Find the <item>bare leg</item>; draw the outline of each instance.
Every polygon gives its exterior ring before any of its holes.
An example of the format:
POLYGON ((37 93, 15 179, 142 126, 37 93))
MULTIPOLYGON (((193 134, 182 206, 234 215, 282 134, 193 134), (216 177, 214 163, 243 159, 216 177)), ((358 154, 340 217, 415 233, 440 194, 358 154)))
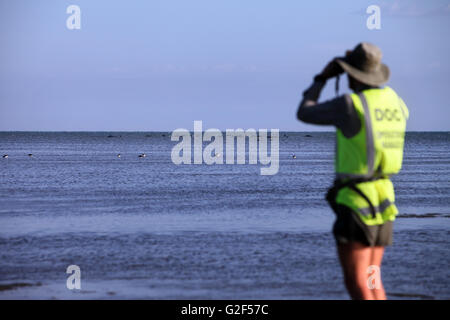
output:
POLYGON ((372 261, 372 254, 373 248, 369 247, 357 242, 354 242, 343 245, 338 245, 338 253, 341 265, 343 270, 345 283, 347 289, 352 299, 359 300, 367 300, 374 299, 375 297, 372 290, 368 288, 367 281, 368 277, 367 270, 372 261))
MULTIPOLYGON (((372 250, 371 265, 375 265, 379 267, 381 271, 381 265, 384 252, 384 247, 380 246, 377 246, 372 248, 372 250)), ((381 288, 377 289, 376 288, 372 289, 375 301, 376 300, 386 300, 386 296, 384 288, 382 283, 381 276, 381 272, 380 270, 379 279, 380 287, 381 288)))

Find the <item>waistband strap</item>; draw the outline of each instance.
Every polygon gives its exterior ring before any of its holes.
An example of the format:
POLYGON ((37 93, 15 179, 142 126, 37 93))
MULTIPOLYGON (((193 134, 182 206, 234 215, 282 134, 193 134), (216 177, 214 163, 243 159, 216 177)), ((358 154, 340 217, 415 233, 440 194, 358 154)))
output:
POLYGON ((340 180, 336 179, 333 186, 329 191, 326 198, 328 202, 334 202, 338 192, 343 188, 347 187, 359 194, 368 204, 373 218, 377 217, 376 216, 376 212, 375 208, 370 200, 357 186, 358 183, 369 182, 388 178, 385 176, 372 176, 374 177, 352 179, 345 181, 340 180))

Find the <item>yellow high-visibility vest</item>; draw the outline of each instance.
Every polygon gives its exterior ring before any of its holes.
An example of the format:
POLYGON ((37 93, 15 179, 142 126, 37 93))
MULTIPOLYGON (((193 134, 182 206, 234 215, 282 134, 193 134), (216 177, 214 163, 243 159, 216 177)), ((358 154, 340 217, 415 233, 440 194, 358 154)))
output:
POLYGON ((335 166, 337 177, 340 181, 379 179, 358 183, 356 186, 370 201, 375 209, 375 215, 371 214, 371 209, 366 199, 350 188, 346 187, 339 190, 336 199, 336 203, 346 205, 355 211, 366 225, 377 225, 382 224, 386 221, 393 221, 398 212, 395 202, 395 195, 393 185, 388 177, 399 172, 402 165, 405 130, 409 112, 404 102, 393 89, 386 87, 365 90, 357 94, 352 94, 351 98, 361 123, 361 129, 356 135, 347 139, 338 128, 337 133, 336 159, 335 166))

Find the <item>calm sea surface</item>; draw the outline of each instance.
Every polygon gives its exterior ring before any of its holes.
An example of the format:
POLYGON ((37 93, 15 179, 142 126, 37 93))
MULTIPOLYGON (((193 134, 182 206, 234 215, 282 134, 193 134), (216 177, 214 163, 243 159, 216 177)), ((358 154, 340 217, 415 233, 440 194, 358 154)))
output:
MULTIPOLYGON (((331 233, 334 215, 326 205, 324 195, 333 178, 334 133, 280 133, 280 172, 273 176, 260 176, 261 165, 173 165, 170 155, 175 142, 170 141, 170 133, 118 132, 63 133, 3 132, 0 136, 0 155, 9 154, 8 159, 0 158, 0 299, 19 298, 50 299, 137 298, 182 299, 347 299, 331 233), (71 291, 66 288, 66 268, 73 263, 81 268, 81 291, 71 291), (148 157, 138 158, 139 153, 146 153, 148 157)), ((440 133, 407 133, 404 166, 400 174, 393 178, 400 215, 395 223, 394 245, 387 248, 383 264, 383 280, 389 298, 424 299, 450 299, 450 156, 450 132, 440 133)))

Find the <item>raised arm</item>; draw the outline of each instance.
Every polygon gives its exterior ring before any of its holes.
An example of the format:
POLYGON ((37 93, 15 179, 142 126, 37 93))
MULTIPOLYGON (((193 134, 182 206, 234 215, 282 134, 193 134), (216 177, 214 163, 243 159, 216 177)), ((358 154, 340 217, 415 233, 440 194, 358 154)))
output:
POLYGON ((348 136, 352 136, 358 132, 360 128, 360 121, 354 109, 352 101, 349 95, 344 95, 322 103, 317 103, 321 92, 327 80, 336 76, 343 70, 335 63, 333 59, 325 68, 321 73, 314 77, 314 82, 309 88, 304 91, 302 100, 297 111, 297 118, 301 121, 312 124, 325 125, 331 125, 335 126, 343 131, 344 135, 348 136))

